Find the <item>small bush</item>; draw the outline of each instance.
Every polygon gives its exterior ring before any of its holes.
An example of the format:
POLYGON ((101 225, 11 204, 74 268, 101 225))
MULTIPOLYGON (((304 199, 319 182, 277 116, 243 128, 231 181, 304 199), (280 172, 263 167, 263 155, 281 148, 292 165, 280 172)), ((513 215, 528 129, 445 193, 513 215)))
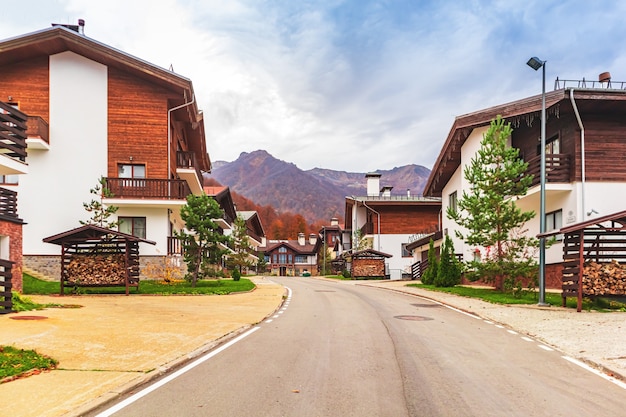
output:
POLYGON ((234 269, 231 275, 234 281, 239 281, 241 277, 241 274, 238 269, 234 269))
POLYGON ((349 270, 345 269, 342 272, 342 276, 345 278, 351 278, 351 274, 349 270))

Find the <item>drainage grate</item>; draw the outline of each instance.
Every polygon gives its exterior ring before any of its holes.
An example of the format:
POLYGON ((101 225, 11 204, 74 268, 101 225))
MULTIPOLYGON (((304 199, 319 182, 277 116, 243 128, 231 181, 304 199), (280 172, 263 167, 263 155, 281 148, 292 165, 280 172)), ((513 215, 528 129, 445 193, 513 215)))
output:
POLYGON ((398 315, 400 316, 395 316, 395 318, 403 320, 414 321, 429 321, 434 319, 430 317, 419 316, 407 315, 398 315))

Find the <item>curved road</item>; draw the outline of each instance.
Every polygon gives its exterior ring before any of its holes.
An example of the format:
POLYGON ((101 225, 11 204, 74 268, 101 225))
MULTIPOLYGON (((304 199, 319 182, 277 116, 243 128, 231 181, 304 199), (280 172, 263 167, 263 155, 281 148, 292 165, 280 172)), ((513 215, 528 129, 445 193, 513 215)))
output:
POLYGON ((334 282, 305 278, 276 277, 272 280, 287 286, 290 295, 279 312, 257 326, 240 340, 208 358, 204 362, 157 388, 151 388, 113 409, 111 404, 100 416, 485 416, 564 416, 623 415, 626 411, 626 393, 624 389, 564 359, 562 354, 514 332, 474 317, 414 296, 356 284, 352 281, 334 282))

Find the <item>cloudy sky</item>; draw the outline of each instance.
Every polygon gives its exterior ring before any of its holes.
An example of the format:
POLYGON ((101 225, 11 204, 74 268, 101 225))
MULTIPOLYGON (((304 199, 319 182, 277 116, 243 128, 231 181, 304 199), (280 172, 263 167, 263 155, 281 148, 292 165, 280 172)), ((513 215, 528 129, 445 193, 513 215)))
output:
POLYGON ((541 74, 525 65, 531 55, 546 60, 546 89, 551 90, 555 79, 596 79, 600 72, 610 71, 614 80, 626 80, 626 50, 621 42, 626 38, 626 2, 615 0, 499 0, 104 0, 0 0, 0 40, 47 28, 52 23, 76 23, 79 18, 86 20, 85 35, 162 67, 170 69, 192 80, 200 108, 204 111, 210 159, 232 161, 241 153, 264 149, 277 158, 290 162, 305 170, 316 167, 359 172, 387 169, 413 163, 431 168, 456 116, 541 93, 541 74))

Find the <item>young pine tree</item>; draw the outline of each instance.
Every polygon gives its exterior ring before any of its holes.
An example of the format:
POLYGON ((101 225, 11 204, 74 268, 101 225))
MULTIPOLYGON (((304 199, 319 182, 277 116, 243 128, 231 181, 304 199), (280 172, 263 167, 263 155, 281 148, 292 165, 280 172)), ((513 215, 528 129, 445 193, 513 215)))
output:
POLYGON ((464 191, 456 211, 451 208, 447 209, 447 216, 458 224, 466 233, 456 232, 457 236, 468 244, 488 248, 490 256, 479 261, 469 261, 470 267, 474 272, 469 279, 482 279, 488 282, 494 282, 496 289, 502 290, 504 279, 520 272, 520 268, 525 269, 537 264, 528 258, 529 248, 538 247, 538 239, 525 235, 524 224, 536 215, 533 211, 523 211, 516 206, 514 197, 525 195, 532 181, 532 176, 525 175, 528 164, 519 158, 519 150, 508 145, 508 141, 512 133, 511 125, 498 116, 491 124, 482 141, 480 149, 464 170, 464 176, 470 186, 468 192, 464 191))

